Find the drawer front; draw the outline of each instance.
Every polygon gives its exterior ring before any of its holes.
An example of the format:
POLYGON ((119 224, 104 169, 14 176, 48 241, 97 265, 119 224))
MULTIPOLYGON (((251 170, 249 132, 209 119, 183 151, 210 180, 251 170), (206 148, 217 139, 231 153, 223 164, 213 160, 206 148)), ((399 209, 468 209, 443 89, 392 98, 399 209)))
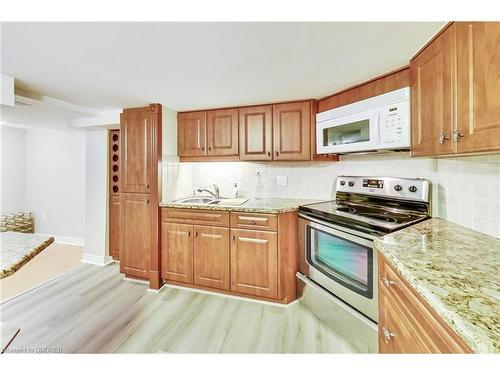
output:
POLYGON ((464 353, 471 351, 463 342, 451 329, 432 309, 399 275, 392 267, 383 260, 380 261, 379 302, 379 345, 381 352, 398 353, 464 353), (391 332, 396 336, 390 336, 391 332))
POLYGON ((161 208, 161 220, 164 222, 204 225, 217 226, 222 226, 229 227, 229 212, 206 210, 201 210, 169 208, 161 208))
POLYGON ((273 214, 246 213, 240 212, 231 212, 231 227, 234 228, 248 229, 277 231, 278 225, 277 215, 273 214))

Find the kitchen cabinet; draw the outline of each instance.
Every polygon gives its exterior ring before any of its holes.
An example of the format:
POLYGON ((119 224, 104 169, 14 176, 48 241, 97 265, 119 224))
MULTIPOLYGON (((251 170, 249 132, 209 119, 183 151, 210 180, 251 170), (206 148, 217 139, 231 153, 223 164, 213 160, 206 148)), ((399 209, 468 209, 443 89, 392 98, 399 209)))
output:
POLYGON ((194 226, 194 283, 197 285, 215 288, 228 291, 229 287, 229 229, 227 228, 200 226, 194 226))
POLYGON ((206 138, 206 112, 202 111, 203 112, 194 112, 178 113, 178 153, 180 157, 203 156, 207 155, 206 138))
POLYGON ((161 275, 163 279, 188 283, 193 283, 193 243, 194 229, 192 225, 183 224, 167 223, 162 222, 161 227, 162 244, 161 247, 161 275))
POLYGON ((272 105, 264 105, 262 106, 245 107, 239 109, 240 143, 240 160, 251 160, 255 161, 262 160, 273 160, 272 129, 272 105))
POLYGON ((454 136, 457 141, 457 153, 491 151, 500 150, 500 22, 456 22, 457 53, 457 119, 456 132, 454 136))
POLYGON ((379 320, 378 324, 379 334, 379 352, 384 353, 471 353, 470 349, 413 289, 397 272, 393 267, 388 264, 384 257, 380 255, 379 260, 379 320))
POLYGON ((413 156, 420 156, 449 154, 455 152, 456 144, 452 138, 454 128, 453 105, 453 94, 455 82, 454 77, 454 36, 455 28, 452 26, 445 30, 427 47, 411 61, 410 69, 411 89, 412 151, 413 156))
POLYGON ((150 107, 123 111, 120 124, 121 132, 121 192, 146 193, 150 193, 152 188, 152 171, 151 148, 153 140, 153 135, 152 122, 150 121, 150 107))
POLYGON ((233 109, 217 110, 207 111, 207 135, 208 145, 207 156, 237 156, 239 152, 239 139, 238 134, 239 130, 238 121, 238 108, 233 109))
POLYGON ((160 288, 159 224, 159 202, 161 198, 161 146, 162 108, 160 104, 152 104, 146 107, 126 109, 121 113, 120 132, 119 164, 120 174, 119 182, 120 200, 120 217, 119 232, 120 254, 120 271, 129 277, 149 279, 151 289, 156 289, 160 288))
POLYGON ((278 265, 277 234, 273 232, 256 231, 239 229, 231 229, 231 290, 238 292, 271 298, 277 298, 278 288, 278 265))
POLYGON ((311 110, 311 105, 310 101, 304 101, 302 102, 294 102, 278 104, 273 105, 273 140, 274 160, 310 160, 310 156, 311 110))
POLYGON ((412 156, 434 156, 486 152, 500 150, 500 67, 498 63, 500 56, 500 22, 456 22, 449 25, 426 46, 411 60, 410 67, 412 98, 412 156))
POLYGON ((120 245, 119 241, 120 237, 119 229, 120 221, 120 196, 111 196, 109 202, 109 253, 115 260, 119 260, 120 250, 120 245))
POLYGON ((181 208, 161 208, 161 238, 162 278, 171 283, 230 294, 274 301, 284 303, 289 303, 296 299, 297 245, 297 212, 290 212, 278 214, 181 208))
POLYGON ((121 251, 120 264, 120 271, 128 276, 146 279, 149 279, 150 250, 153 245, 152 238, 152 224, 151 208, 152 204, 148 195, 146 194, 122 193, 120 197, 120 207, 121 211, 120 220, 120 247, 121 251))

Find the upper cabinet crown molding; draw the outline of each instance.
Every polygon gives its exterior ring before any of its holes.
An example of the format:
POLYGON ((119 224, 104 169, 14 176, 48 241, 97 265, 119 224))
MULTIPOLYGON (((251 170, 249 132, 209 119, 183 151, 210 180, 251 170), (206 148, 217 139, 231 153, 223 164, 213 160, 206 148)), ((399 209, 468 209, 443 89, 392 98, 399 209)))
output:
POLYGON ((496 151, 500 149, 500 63, 500 22, 456 22, 448 25, 412 59, 410 64, 412 97, 412 156, 433 156, 496 151))

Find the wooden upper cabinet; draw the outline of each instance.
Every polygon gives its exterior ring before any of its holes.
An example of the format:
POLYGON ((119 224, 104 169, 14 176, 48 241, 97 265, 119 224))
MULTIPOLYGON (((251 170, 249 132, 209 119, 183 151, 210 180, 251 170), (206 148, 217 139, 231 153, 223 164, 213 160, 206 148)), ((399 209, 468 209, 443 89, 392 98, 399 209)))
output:
POLYGON ((278 104, 273 105, 273 138, 274 160, 311 160, 310 149, 311 101, 304 101, 302 102, 294 102, 278 104))
POLYGON ((457 50, 457 100, 458 106, 456 135, 458 152, 474 152, 500 150, 500 22, 456 22, 457 50))
POLYGON ((278 298, 278 263, 277 232, 270 232, 236 229, 231 229, 231 290, 236 292, 270 298, 278 298))
POLYGON ((161 233, 162 237, 161 246, 161 275, 163 279, 193 284, 193 225, 183 224, 169 223, 161 222, 161 233))
POLYGON ((206 135, 207 131, 206 124, 206 112, 187 112, 178 114, 178 152, 179 156, 203 156, 207 155, 206 135))
POLYGON ((454 77, 455 68, 454 61, 454 38, 455 28, 452 24, 413 59, 410 64, 411 93, 412 147, 412 155, 417 156, 448 154, 454 153, 456 145, 453 141, 454 119, 454 89, 455 84, 454 77))
POLYGON ((230 271, 229 254, 229 228, 212 227, 204 226, 194 226, 194 283, 197 285, 226 290, 229 290, 229 275, 230 271))
POLYGON ((141 108, 126 110, 121 114, 120 133, 121 137, 120 184, 121 192, 150 193, 152 189, 153 174, 152 171, 153 167, 152 163, 153 153, 152 147, 153 143, 153 138, 154 118, 152 113, 150 107, 141 108))
POLYGON ((239 126, 238 125, 238 111, 237 107, 232 109, 218 110, 207 111, 207 124, 208 156, 237 156, 239 148, 238 139, 239 126))
POLYGON ((239 134, 240 150, 240 160, 273 160, 272 129, 272 105, 265 105, 263 106, 245 107, 239 109, 239 124, 240 130, 239 134))
POLYGON ((120 228, 124 228, 120 232, 120 271, 132 277, 149 278, 150 253, 153 240, 152 235, 153 227, 151 211, 151 203, 149 195, 144 194, 124 193, 122 192, 120 198, 120 228))

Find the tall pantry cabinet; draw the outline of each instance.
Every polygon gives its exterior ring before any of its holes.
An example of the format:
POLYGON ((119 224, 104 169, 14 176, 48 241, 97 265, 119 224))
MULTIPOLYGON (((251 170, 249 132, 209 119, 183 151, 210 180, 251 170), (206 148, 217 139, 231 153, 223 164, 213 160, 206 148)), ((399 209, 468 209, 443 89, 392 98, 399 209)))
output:
POLYGON ((120 136, 121 140, 120 157, 120 271, 128 277, 149 280, 151 289, 158 289, 160 285, 159 232, 158 227, 159 203, 161 199, 161 154, 162 105, 158 104, 152 104, 146 107, 127 109, 123 110, 120 120, 120 136))

